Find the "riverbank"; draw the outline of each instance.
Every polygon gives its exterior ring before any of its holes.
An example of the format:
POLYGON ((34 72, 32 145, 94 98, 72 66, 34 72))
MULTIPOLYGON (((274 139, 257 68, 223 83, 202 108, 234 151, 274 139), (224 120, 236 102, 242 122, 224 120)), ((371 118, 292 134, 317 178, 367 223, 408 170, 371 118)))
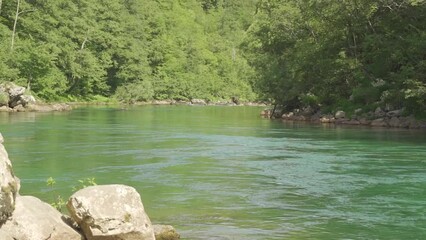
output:
POLYGON ((351 125, 354 126, 368 126, 373 127, 394 128, 419 129, 426 129, 426 121, 417 119, 413 115, 405 116, 403 109, 390 110, 377 107, 375 111, 363 112, 360 108, 350 115, 343 111, 337 111, 333 114, 324 114, 319 111, 314 111, 310 109, 298 110, 299 109, 289 112, 283 112, 279 110, 267 109, 264 110, 260 113, 262 117, 277 119, 281 119, 285 121, 294 121, 307 122, 321 124, 351 125))
POLYGON ((5 106, 1 106, 0 108, 0 112, 44 112, 63 111, 67 111, 72 110, 72 106, 70 104, 64 103, 38 103, 36 104, 29 104, 25 106, 19 105, 13 108, 12 108, 5 106))
POLYGON ((35 97, 29 93, 25 87, 19 86, 11 82, 0 83, 0 112, 41 112, 62 111, 66 111, 72 109, 70 105, 65 103, 46 103, 39 101, 37 101, 35 97))
POLYGON ((40 112, 63 111, 68 111, 76 107, 82 106, 99 105, 190 105, 213 106, 267 106, 267 104, 259 102, 247 102, 241 101, 237 98, 233 98, 228 100, 216 101, 210 101, 202 99, 194 99, 186 101, 180 100, 157 100, 138 102, 123 103, 113 98, 108 98, 100 96, 94 96, 90 101, 75 101, 67 102, 47 103, 36 99, 25 87, 19 86, 11 82, 10 82, 0 84, 0 112, 40 112))

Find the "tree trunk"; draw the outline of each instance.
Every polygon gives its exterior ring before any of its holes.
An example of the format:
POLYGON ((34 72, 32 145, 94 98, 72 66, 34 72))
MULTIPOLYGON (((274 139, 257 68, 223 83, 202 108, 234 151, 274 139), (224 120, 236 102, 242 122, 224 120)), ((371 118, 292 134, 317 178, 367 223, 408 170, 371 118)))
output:
POLYGON ((27 86, 27 88, 28 94, 31 90, 31 85, 32 79, 32 75, 30 75, 28 79, 27 86))
POLYGON ((17 5, 15 17, 13 29, 11 43, 11 50, 13 50, 14 46, 14 45, 16 30, 17 23, 20 12, 19 13, 20 5, 20 0, 17 0, 17 5))
POLYGON ((274 107, 272 111, 270 117, 269 115, 270 119, 272 119, 276 117, 274 116, 276 111, 276 109, 278 104, 276 103, 275 102, 274 107))

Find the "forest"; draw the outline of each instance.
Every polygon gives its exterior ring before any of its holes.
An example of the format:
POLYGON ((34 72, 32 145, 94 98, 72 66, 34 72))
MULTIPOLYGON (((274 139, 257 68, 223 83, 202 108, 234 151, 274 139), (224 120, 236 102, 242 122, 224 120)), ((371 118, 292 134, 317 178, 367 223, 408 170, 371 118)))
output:
POLYGON ((179 100, 204 99, 208 101, 225 101, 235 97, 243 101, 266 101, 279 105, 288 110, 307 107, 329 111, 339 108, 350 112, 358 108, 372 109, 376 107, 401 108, 422 117, 426 110, 426 0, 347 0, 337 1, 315 0, 65 0, 0 0, 0 81, 11 81, 27 87, 35 96, 46 101, 68 101, 106 99, 112 98, 127 102, 170 99, 179 100))

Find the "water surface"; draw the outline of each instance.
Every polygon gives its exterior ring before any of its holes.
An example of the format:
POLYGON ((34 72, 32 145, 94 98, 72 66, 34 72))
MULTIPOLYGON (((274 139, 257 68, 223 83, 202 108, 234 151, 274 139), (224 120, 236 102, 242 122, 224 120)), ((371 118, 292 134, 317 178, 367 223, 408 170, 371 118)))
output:
POLYGON ((94 177, 98 184, 120 183, 133 186, 140 192, 146 209, 153 223, 173 224, 185 239, 422 239, 426 234, 426 132, 390 129, 355 128, 286 123, 259 118, 260 108, 250 107, 145 106, 124 109, 109 107, 96 107, 82 108, 66 113, 0 113, 0 128, 16 174, 22 181, 21 195, 31 194, 50 202, 58 194, 67 199, 80 178, 94 177), (53 189, 46 185, 46 180, 52 176, 57 182, 53 189))

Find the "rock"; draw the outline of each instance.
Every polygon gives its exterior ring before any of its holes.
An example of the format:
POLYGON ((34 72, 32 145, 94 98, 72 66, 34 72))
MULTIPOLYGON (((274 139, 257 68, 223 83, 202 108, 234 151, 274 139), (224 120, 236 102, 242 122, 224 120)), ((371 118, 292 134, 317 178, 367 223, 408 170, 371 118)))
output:
POLYGON ((309 106, 304 108, 303 108, 301 112, 301 114, 307 116, 311 116, 316 113, 316 109, 312 108, 314 107, 309 106))
POLYGON ((140 196, 134 188, 123 185, 102 185, 98 186, 93 186, 85 188, 73 194, 68 201, 67 206, 71 216, 79 225, 88 240, 155 240, 153 228, 151 222, 144 209, 140 196))
POLYGON ((268 117, 269 118, 271 114, 271 110, 269 109, 265 109, 261 111, 260 115, 264 117, 268 117))
POLYGON ((387 112, 386 115, 386 116, 391 118, 394 117, 400 117, 402 114, 403 110, 401 108, 400 110, 396 110, 387 112))
POLYGON ((349 121, 349 119, 345 118, 341 118, 339 119, 335 119, 335 123, 338 124, 347 124, 349 121))
POLYGON ((387 114, 379 107, 378 106, 374 112, 374 117, 377 118, 381 118, 385 116, 387 114))
POLYGON ((13 83, 7 83, 5 88, 9 94, 9 107, 13 108, 18 105, 20 104, 20 100, 21 96, 25 93, 25 88, 17 85, 13 83))
POLYGON ((295 121, 306 121, 307 119, 305 116, 301 115, 300 116, 296 116, 292 119, 295 121))
POLYGON ((10 220, 7 221, 1 228, 1 237, 4 233, 10 235, 12 239, 27 240, 42 240, 46 239, 53 240, 61 240, 65 239, 70 240, 80 240, 84 239, 81 235, 62 221, 62 214, 60 213, 54 208, 48 204, 43 202, 37 198, 30 196, 18 196, 16 199, 16 203, 15 210, 10 220))
POLYGON ((72 109, 72 108, 70 105, 66 104, 28 104, 26 107, 26 111, 35 112, 43 112, 60 111, 68 111, 72 109))
POLYGON ((321 117, 320 120, 321 123, 333 123, 335 122, 335 118, 330 115, 328 115, 321 117))
POLYGON ((293 120, 293 119, 295 116, 296 115, 292 112, 288 112, 290 113, 286 113, 282 114, 281 118, 287 120, 293 120))
POLYGON ((384 118, 378 118, 380 119, 376 119, 372 121, 370 125, 376 127, 386 127, 389 125, 385 122, 384 118))
POLYGON ((15 239, 11 236, 11 235, 0 228, 0 239, 3 240, 17 240, 15 239))
POLYGON ((156 240, 176 240, 180 239, 180 234, 176 232, 176 230, 172 227, 174 226, 166 225, 153 225, 153 226, 155 237, 156 240))
POLYGON ((59 103, 55 104, 52 104, 51 106, 54 112, 55 111, 68 111, 72 109, 73 108, 69 105, 64 103, 59 103))
POLYGON ((316 113, 310 117, 310 122, 316 123, 320 123, 320 118, 321 114, 319 113, 320 112, 316 113))
POLYGON ((9 94, 6 92, 0 89, 0 107, 4 106, 8 106, 9 100, 9 94))
POLYGON ((338 119, 345 118, 346 116, 345 112, 343 111, 337 111, 335 114, 335 118, 338 119))
MULTIPOLYGON (((30 104, 34 104, 37 100, 31 95, 24 95, 26 89, 11 82, 8 82, 0 84, 0 107, 5 106, 6 106, 13 109, 14 108, 20 105, 24 106, 25 107, 30 104)), ((2 110, 5 111, 5 109, 2 110)))
POLYGON ((360 121, 356 120, 357 119, 352 119, 350 120, 345 122, 345 124, 352 125, 360 125, 361 124, 360 121))
POLYGON ((31 95, 23 95, 21 96, 20 97, 20 105, 21 103, 24 107, 28 105, 29 104, 34 104, 36 103, 36 99, 31 95))
POLYGON ((370 125, 371 121, 365 118, 360 118, 359 121, 360 124, 363 125, 370 125))
POLYGON ((9 94, 9 95, 11 99, 19 97, 25 93, 25 87, 22 87, 17 85, 13 83, 7 83, 5 87, 5 88, 9 94))
POLYGON ((13 110, 11 109, 7 106, 1 106, 0 108, 0 112, 9 112, 13 110))
POLYGON ((171 105, 172 103, 172 101, 170 100, 153 100, 151 103, 154 105, 171 105))
POLYGON ((25 112, 26 110, 24 106, 20 104, 14 107, 14 109, 15 111, 20 112, 25 112))
MULTIPOLYGON (((8 157, 8 155, 3 145, 0 143, 0 225, 5 222, 12 213, 14 209, 15 205, 15 200, 20 188, 20 182, 18 178, 14 175, 11 162, 8 157)), ((3 142, 3 138, 1 135, 1 142, 3 142)))
POLYGON ((398 117, 395 116, 391 118, 388 122, 389 126, 392 127, 400 127, 401 123, 398 117))
POLYGON ((206 105, 206 102, 204 100, 200 99, 192 99, 191 102, 191 104, 198 105, 206 105))

